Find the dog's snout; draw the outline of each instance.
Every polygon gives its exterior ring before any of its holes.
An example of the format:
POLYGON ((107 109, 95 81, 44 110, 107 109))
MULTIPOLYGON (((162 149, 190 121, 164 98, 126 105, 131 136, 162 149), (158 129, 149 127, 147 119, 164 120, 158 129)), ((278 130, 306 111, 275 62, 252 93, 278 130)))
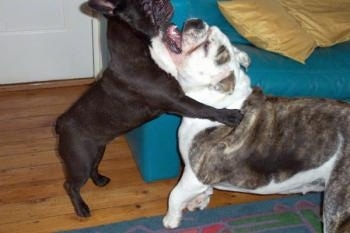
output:
POLYGON ((191 19, 187 21, 186 22, 184 26, 183 31, 187 31, 191 29, 202 30, 205 28, 205 24, 203 20, 199 19, 191 19))

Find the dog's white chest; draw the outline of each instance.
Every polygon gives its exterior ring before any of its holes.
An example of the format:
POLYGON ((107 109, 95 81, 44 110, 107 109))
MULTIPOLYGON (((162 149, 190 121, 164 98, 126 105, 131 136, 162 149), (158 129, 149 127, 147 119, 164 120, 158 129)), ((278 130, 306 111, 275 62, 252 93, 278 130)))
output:
MULTIPOLYGON (((192 98, 198 101, 217 108, 239 109, 242 107, 243 103, 247 97, 251 94, 252 90, 250 87, 250 81, 244 73, 240 71, 239 73, 240 75, 236 77, 239 82, 236 86, 234 93, 228 95, 220 93, 210 89, 199 89, 189 92, 185 93, 192 98)), ((188 161, 188 152, 192 143, 193 137, 201 131, 208 128, 216 126, 221 125, 221 123, 210 121, 211 120, 190 118, 184 117, 181 123, 178 134, 180 151, 184 160, 188 161)))

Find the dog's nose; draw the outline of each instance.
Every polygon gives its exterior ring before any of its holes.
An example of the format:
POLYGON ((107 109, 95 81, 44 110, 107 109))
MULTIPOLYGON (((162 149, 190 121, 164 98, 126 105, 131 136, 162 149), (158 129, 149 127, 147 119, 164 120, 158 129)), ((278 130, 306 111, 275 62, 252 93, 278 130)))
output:
POLYGON ((203 20, 199 19, 190 19, 188 20, 187 20, 184 26, 183 31, 186 31, 191 29, 202 30, 205 28, 205 25, 203 20))

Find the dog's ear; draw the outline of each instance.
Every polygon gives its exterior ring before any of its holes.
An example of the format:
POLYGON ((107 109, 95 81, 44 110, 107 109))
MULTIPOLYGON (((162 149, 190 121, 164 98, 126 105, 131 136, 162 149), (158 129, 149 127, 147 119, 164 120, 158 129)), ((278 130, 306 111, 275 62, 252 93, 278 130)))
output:
POLYGON ((247 71, 248 66, 249 66, 251 61, 247 53, 238 49, 238 48, 232 45, 233 50, 235 58, 236 58, 240 65, 242 65, 247 71))
POLYGON ((108 15, 113 15, 113 12, 116 7, 115 3, 111 1, 107 0, 89 0, 88 5, 95 10, 101 13, 108 15))

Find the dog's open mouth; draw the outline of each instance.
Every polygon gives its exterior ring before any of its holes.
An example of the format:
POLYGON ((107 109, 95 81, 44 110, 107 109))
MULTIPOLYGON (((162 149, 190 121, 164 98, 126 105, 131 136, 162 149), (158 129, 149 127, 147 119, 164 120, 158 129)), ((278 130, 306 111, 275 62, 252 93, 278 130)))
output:
POLYGON ((181 46, 182 42, 182 34, 177 27, 177 26, 173 24, 168 26, 163 36, 163 40, 166 45, 170 51, 174 53, 179 54, 182 52, 181 46))

